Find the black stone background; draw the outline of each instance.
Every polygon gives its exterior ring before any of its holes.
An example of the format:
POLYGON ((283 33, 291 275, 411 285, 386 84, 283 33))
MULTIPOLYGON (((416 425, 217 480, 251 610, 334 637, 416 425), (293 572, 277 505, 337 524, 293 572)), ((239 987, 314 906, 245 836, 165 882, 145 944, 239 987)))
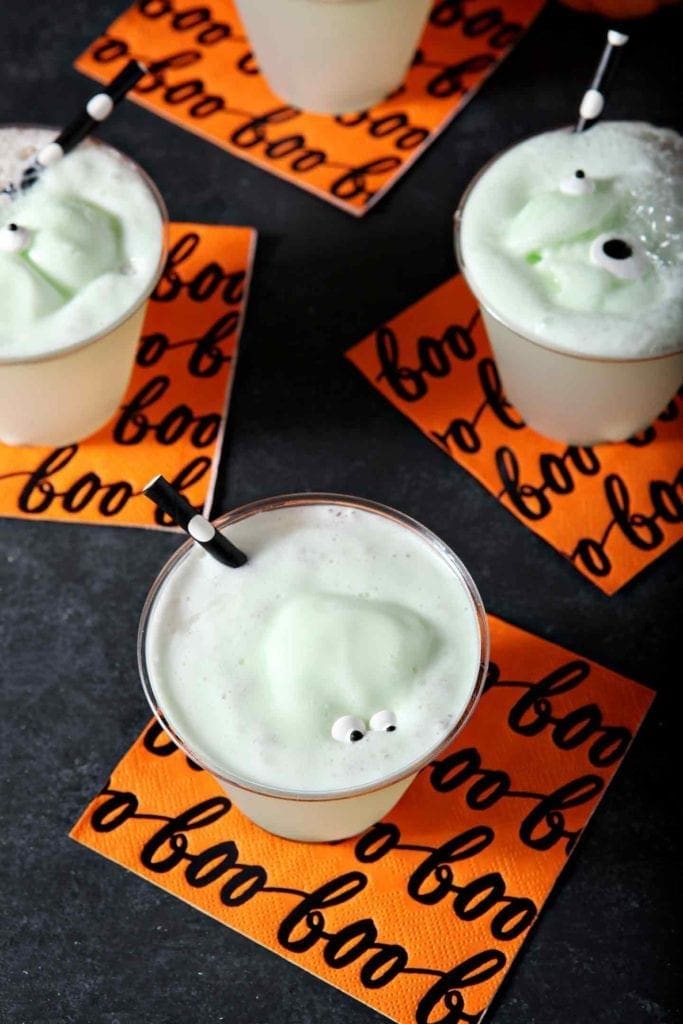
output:
MULTIPOLYGON (((160 185, 173 218, 252 225, 260 231, 255 272, 213 512, 260 496, 307 488, 357 493, 402 508, 444 537, 470 567, 490 611, 657 689, 659 698, 492 1007, 491 1024, 672 1024, 678 1017, 680 851, 677 779, 681 745, 675 698, 680 685, 681 547, 663 556, 614 597, 605 596, 506 511, 393 409, 341 357, 346 348, 452 274, 451 214, 466 183, 489 155, 524 135, 570 121, 603 43, 604 22, 550 4, 514 53, 403 180, 360 221, 126 102, 105 130, 105 137, 140 160, 160 185)), ((382 1019, 374 1012, 67 838, 67 831, 150 716, 134 665, 136 625, 146 590, 179 539, 142 530, 4 520, 0 522, 2 791, 0 875, 3 884, 0 1024, 310 1024, 363 1024, 382 1019)), ((71 62, 125 7, 123 0, 0 0, 0 119, 61 122, 92 93, 92 83, 72 70, 71 62)), ((680 126, 681 17, 670 11, 637 21, 610 100, 609 115, 680 126)))

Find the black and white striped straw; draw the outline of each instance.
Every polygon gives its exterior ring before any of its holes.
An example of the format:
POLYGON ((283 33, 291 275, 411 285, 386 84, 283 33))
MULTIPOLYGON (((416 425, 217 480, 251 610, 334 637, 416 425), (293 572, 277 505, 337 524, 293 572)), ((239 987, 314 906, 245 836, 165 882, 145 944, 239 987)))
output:
POLYGON ((109 117, 115 107, 148 71, 145 65, 138 61, 131 59, 109 85, 91 97, 85 106, 78 114, 60 133, 56 139, 46 145, 37 155, 33 163, 25 169, 20 182, 7 184, 0 194, 11 198, 31 187, 38 179, 44 169, 59 161, 109 117))
POLYGON ((599 118, 603 111, 609 87, 614 75, 622 49, 628 41, 629 36, 616 30, 612 29, 607 31, 607 42, 603 51, 590 86, 583 95, 579 110, 579 116, 574 131, 579 134, 591 127, 599 118))
POLYGON ((233 568, 241 567, 248 561, 247 556, 233 544, 190 504, 162 475, 156 475, 143 489, 143 493, 163 511, 173 518, 184 531, 212 557, 224 565, 233 568))

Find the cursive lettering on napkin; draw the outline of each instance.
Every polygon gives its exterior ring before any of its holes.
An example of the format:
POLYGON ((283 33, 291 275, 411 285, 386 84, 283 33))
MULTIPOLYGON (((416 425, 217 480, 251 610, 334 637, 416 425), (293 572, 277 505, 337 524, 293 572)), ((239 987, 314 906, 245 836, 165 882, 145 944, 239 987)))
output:
MULTIPOLYGON (((319 946, 325 963, 336 971, 358 964, 358 980, 365 989, 379 989, 389 985, 404 973, 438 978, 423 995, 415 1011, 415 1024, 429 1024, 438 1006, 441 1020, 452 1023, 477 1021, 483 1010, 474 1015, 465 1012, 462 990, 494 975, 505 967, 508 958, 501 951, 491 947, 445 971, 410 964, 407 950, 400 944, 381 941, 376 923, 367 915, 333 930, 325 916, 327 910, 353 901, 367 887, 368 877, 363 871, 350 871, 332 878, 310 891, 268 884, 270 878, 264 865, 242 862, 237 842, 227 838, 201 848, 201 831, 228 816, 232 805, 227 795, 205 799, 173 816, 143 811, 134 792, 114 789, 110 779, 100 792, 103 798, 93 809, 88 823, 95 833, 110 834, 131 822, 150 821, 155 829, 139 850, 140 865, 155 876, 182 869, 184 880, 192 890, 218 885, 218 898, 225 908, 237 908, 261 895, 281 894, 296 901, 276 925, 276 941, 283 950, 299 955, 319 946)), ((449 864, 478 855, 491 841, 490 830, 479 828, 455 837, 428 857, 413 874, 408 883, 409 895, 419 903, 431 904, 455 892, 454 914, 464 922, 488 913, 492 906, 501 905, 491 925, 492 935, 502 941, 511 940, 529 927, 537 911, 532 901, 507 897, 501 876, 490 874, 464 886, 454 885, 449 864), (440 889, 428 891, 434 876, 438 877, 440 889), (445 890, 445 872, 449 881, 445 890)), ((151 755, 166 758, 178 750, 171 740, 159 744, 158 724, 152 723, 142 743, 151 755)), ((378 859, 368 852, 378 842, 372 831, 358 841, 355 852, 359 861, 378 859)), ((390 848, 412 850, 417 848, 395 841, 390 848)), ((400 838, 398 831, 390 825, 392 837, 400 838)), ((390 851, 385 841, 382 855, 390 851)))
POLYGON ((357 214, 365 212, 433 140, 472 93, 498 65, 542 6, 542 0, 511 0, 493 5, 486 0, 435 4, 405 81, 376 108, 335 117, 315 115, 284 103, 272 93, 260 70, 231 0, 187 7, 178 0, 139 0, 78 58, 78 67, 98 78, 108 78, 126 59, 143 59, 150 72, 139 84, 134 95, 147 106, 229 150, 357 214))
POLYGON ((312 846, 272 837, 239 814, 211 776, 185 757, 156 721, 151 723, 74 829, 74 837, 403 1024, 478 1024, 541 909, 566 860, 614 774, 653 696, 648 690, 574 654, 490 616, 489 625, 494 656, 481 700, 455 743, 426 766, 388 816, 352 839, 312 846))
POLYGON ((584 448, 552 441, 530 430, 505 397, 476 303, 460 276, 445 283, 348 351, 347 355, 369 381, 421 429, 430 440, 476 476, 500 503, 546 540, 587 577, 611 593, 683 534, 683 472, 680 465, 682 397, 673 400, 650 427, 625 443, 584 448))

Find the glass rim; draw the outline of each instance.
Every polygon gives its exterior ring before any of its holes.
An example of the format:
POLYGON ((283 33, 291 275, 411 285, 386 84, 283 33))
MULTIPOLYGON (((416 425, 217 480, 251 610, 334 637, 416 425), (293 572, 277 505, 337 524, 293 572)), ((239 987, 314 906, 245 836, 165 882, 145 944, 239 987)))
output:
MULTIPOLYGON (((130 166, 142 180, 153 198, 161 218, 161 243, 158 261, 146 287, 134 301, 118 318, 96 333, 57 349, 29 355, 6 356, 0 353, 0 366, 24 365, 35 363, 51 362, 69 356, 78 350, 94 344, 117 329, 137 312, 147 301, 158 284, 166 262, 168 251, 168 235, 169 215, 164 199, 152 178, 134 159, 111 144, 95 136, 89 135, 85 141, 112 151, 121 160, 130 166)), ((54 126, 28 122, 0 122, 0 129, 36 129, 59 132, 54 126)))
POLYGON ((638 364, 655 362, 683 354, 683 346, 671 351, 649 356, 597 356, 567 348, 561 348, 523 330, 481 298, 479 290, 468 275, 461 243, 462 221, 466 204, 471 194, 487 171, 504 155, 530 139, 540 135, 572 130, 573 125, 563 125, 556 128, 529 134, 506 146, 487 160, 472 177, 461 196, 453 216, 454 226, 454 246, 458 268, 481 308, 524 341, 544 350, 571 358, 588 362, 610 364, 638 364))
POLYGON ((487 618, 481 596, 468 570, 452 549, 435 533, 413 518, 389 506, 364 498, 329 492, 296 492, 257 499, 239 506, 211 521, 218 528, 238 522, 260 512, 286 507, 327 504, 357 508, 383 516, 416 533, 439 553, 450 566, 469 595, 479 640, 479 654, 475 678, 465 707, 445 735, 417 758, 384 778, 347 788, 328 791, 296 790, 269 786, 219 766, 208 756, 200 753, 177 732, 166 717, 157 699, 146 656, 146 642, 148 626, 157 598, 165 582, 194 546, 192 538, 185 541, 165 562, 147 594, 140 617, 137 640, 138 668, 144 694, 156 719, 183 753, 221 782, 262 796, 301 802, 322 802, 352 798, 385 789, 417 773, 452 742, 471 716, 482 694, 489 662, 490 642, 487 618))

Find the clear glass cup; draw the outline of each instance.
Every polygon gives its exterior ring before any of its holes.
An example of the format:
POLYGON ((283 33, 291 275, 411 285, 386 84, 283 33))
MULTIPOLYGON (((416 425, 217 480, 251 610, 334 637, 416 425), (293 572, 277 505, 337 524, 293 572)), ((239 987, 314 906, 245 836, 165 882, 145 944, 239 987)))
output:
POLYGON ((144 692, 156 718, 184 753, 212 775, 226 791, 232 801, 250 820, 271 833, 294 840, 313 842, 333 841, 358 834, 388 813, 403 795, 420 770, 454 739, 472 713, 482 693, 489 659, 489 634, 485 612, 478 590, 464 565, 444 542, 420 523, 393 509, 368 500, 336 494, 308 493, 270 497, 241 506, 214 521, 217 528, 226 528, 252 515, 280 508, 318 504, 343 506, 376 513, 422 537, 450 567, 459 590, 464 587, 472 602, 480 652, 476 673, 472 679, 470 695, 463 712, 445 736, 416 759, 372 784, 322 793, 265 786, 250 779, 247 764, 241 773, 228 773, 173 728, 164 712, 163 702, 149 666, 146 651, 148 627, 155 610, 155 601, 164 583, 188 554, 194 542, 188 540, 167 561, 151 588, 142 611, 138 635, 138 664, 144 692))
POLYGON ((597 443, 623 441, 648 426, 670 401, 683 381, 683 350, 647 358, 601 358, 554 347, 552 337, 541 337, 522 332, 511 320, 492 308, 485 293, 469 274, 461 243, 461 226, 467 201, 477 184, 498 159, 507 152, 507 148, 483 166, 465 190, 454 216, 454 240, 457 263, 470 289, 477 300, 506 395, 530 427, 549 438, 572 445, 587 446, 597 443))
POLYGON ((410 65, 426 22, 432 0, 235 0, 261 70, 274 92, 289 104, 311 111, 336 115, 363 110, 381 101, 401 84, 410 65))
MULTIPOLYGON (((135 161, 100 140, 93 139, 91 143, 107 148, 134 170, 144 183, 160 214, 162 233, 159 259, 154 273, 144 290, 120 316, 104 330, 71 343, 67 339, 56 349, 28 357, 0 355, 0 441, 9 445, 47 445, 57 447, 75 443, 93 434, 109 420, 120 404, 129 383, 149 298, 161 275, 166 261, 168 215, 164 201, 154 182, 135 161)), ((47 126, 18 124, 5 127, 43 129, 47 126)))

